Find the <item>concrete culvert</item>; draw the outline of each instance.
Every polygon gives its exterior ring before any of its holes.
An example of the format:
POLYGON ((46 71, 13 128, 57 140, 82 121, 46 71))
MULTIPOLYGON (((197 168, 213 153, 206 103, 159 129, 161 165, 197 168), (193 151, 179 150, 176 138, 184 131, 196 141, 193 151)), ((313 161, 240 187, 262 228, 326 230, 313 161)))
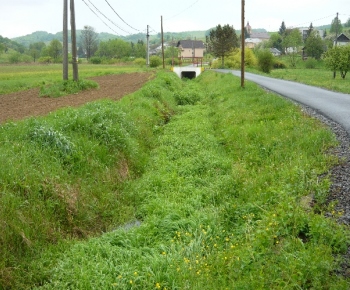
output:
POLYGON ((194 71, 185 71, 181 72, 181 78, 185 78, 192 79, 196 78, 196 72, 194 71))

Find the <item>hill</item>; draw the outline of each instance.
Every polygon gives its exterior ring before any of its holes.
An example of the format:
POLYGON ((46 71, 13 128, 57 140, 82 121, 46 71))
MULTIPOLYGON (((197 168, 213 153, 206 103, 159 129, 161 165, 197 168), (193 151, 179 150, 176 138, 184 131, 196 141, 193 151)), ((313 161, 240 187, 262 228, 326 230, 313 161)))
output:
MULTIPOLYGON (((23 46, 28 47, 31 43, 40 42, 48 43, 54 39, 59 39, 57 40, 62 41, 63 37, 63 32, 58 32, 54 34, 43 31, 37 31, 30 34, 23 36, 11 39, 23 46)), ((173 32, 164 32, 164 40, 168 42, 172 41, 172 39, 177 40, 190 38, 205 41, 206 37, 213 28, 202 31, 195 31, 173 32)), ((99 41, 106 41, 114 39, 122 39, 122 40, 135 43, 140 40, 146 41, 146 34, 141 33, 124 36, 120 36, 106 32, 102 32, 98 33, 98 37, 99 41)), ((150 36, 150 40, 151 44, 158 43, 160 42, 161 36, 160 32, 153 31, 150 36)), ((255 32, 266 32, 266 30, 262 28, 254 29, 255 32)), ((79 41, 82 30, 77 30, 77 37, 79 41)), ((240 30, 235 30, 238 35, 241 33, 240 30)), ((70 41, 70 30, 69 33, 69 43, 70 41)))

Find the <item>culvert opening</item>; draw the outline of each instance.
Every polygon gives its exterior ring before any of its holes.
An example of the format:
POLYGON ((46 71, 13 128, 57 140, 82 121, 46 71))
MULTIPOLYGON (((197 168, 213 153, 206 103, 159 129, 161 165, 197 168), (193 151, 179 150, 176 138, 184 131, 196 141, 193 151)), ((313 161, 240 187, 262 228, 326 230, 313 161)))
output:
POLYGON ((185 78, 192 79, 196 78, 196 72, 194 71, 185 71, 181 72, 181 78, 185 78))

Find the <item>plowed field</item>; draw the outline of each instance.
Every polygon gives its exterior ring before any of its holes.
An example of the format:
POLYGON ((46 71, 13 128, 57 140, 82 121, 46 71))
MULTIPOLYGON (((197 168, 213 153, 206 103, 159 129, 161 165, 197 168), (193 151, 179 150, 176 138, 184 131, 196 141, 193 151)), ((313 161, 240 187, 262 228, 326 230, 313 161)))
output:
POLYGON ((67 107, 77 107, 89 102, 101 99, 107 99, 117 100, 139 89, 152 77, 152 73, 133 73, 129 74, 110 75, 91 78, 99 84, 99 89, 84 91, 77 94, 64 96, 59 98, 39 98, 39 89, 32 89, 4 95, 0 95, 0 123, 11 121, 19 120, 27 117, 45 115, 60 108, 67 107))

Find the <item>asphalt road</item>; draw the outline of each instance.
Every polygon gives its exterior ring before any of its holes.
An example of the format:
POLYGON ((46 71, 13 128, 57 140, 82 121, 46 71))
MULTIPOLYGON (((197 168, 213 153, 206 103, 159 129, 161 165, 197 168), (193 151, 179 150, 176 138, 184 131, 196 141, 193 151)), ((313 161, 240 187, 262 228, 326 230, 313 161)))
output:
MULTIPOLYGON (((290 81, 276 79, 245 72, 245 79, 256 83, 265 88, 278 94, 310 107, 317 111, 317 112, 338 123, 350 134, 350 94, 338 93, 319 88, 290 81)), ((217 70, 226 73, 231 73, 240 77, 240 71, 226 70, 217 70)))

